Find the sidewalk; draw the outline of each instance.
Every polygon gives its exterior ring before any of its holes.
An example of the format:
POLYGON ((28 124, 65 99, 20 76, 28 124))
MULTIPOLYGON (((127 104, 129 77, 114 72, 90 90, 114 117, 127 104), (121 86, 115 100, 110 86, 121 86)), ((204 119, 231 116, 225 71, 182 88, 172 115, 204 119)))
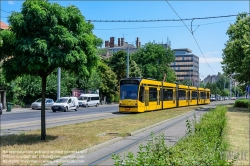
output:
POLYGON ((4 108, 3 110, 3 114, 18 113, 25 112, 38 111, 40 110, 34 110, 30 108, 12 108, 11 111, 7 111, 7 108, 4 108))

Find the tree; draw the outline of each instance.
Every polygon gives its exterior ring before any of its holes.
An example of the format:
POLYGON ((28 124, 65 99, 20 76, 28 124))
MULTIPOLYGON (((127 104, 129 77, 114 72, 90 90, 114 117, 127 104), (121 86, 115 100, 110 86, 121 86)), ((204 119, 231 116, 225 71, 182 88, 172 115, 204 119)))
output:
POLYGON ((101 81, 99 89, 100 96, 103 101, 104 96, 107 96, 109 101, 111 102, 114 97, 114 96, 116 92, 117 85, 117 81, 116 74, 112 71, 110 67, 105 64, 104 62, 100 61, 98 64, 98 66, 97 71, 101 79, 101 81))
POLYGON ((116 74, 118 82, 119 82, 121 78, 126 78, 126 66, 127 62, 126 64, 127 53, 123 50, 121 50, 113 54, 113 56, 111 56, 108 62, 108 64, 111 68, 114 73, 116 74))
POLYGON ((132 77, 141 77, 142 74, 140 68, 139 67, 134 60, 130 60, 130 68, 129 66, 130 71, 129 76, 132 77))
POLYGON ((95 90, 99 89, 99 88, 101 84, 101 79, 98 72, 97 73, 97 69, 94 69, 91 73, 90 77, 87 77, 83 75, 82 76, 80 75, 76 78, 78 87, 81 89, 88 90, 95 90))
POLYGON ((79 9, 72 5, 67 7, 63 7, 56 3, 50 3, 46 0, 26 0, 22 6, 21 12, 13 12, 8 19, 10 30, 4 30, 0 35, 3 39, 3 45, 0 51, 0 59, 4 59, 3 66, 3 72, 7 80, 11 80, 23 75, 30 75, 39 76, 42 81, 42 91, 41 128, 41 140, 45 140, 46 136, 45 117, 45 104, 46 82, 47 76, 51 74, 56 68, 60 67, 72 72, 78 73, 82 73, 86 75, 90 75, 90 70, 96 65, 98 60, 96 47, 100 45, 101 40, 99 39, 92 33, 93 25, 86 22, 79 9))
MULTIPOLYGON (((126 78, 127 74, 127 52, 123 51, 125 50, 121 50, 113 54, 113 56, 109 59, 108 64, 111 68, 116 74, 118 82, 123 78, 126 78)), ((139 67, 136 63, 135 61, 130 58, 129 59, 129 77, 141 77, 141 71, 139 67)))
POLYGON ((229 87, 229 82, 230 82, 228 78, 223 74, 222 75, 219 71, 218 76, 218 78, 216 84, 216 85, 219 89, 224 90, 224 88, 229 87))
POLYGON ((162 81, 163 79, 164 74, 167 73, 167 77, 169 82, 175 82, 175 76, 171 76, 174 74, 173 70, 169 67, 170 63, 174 61, 175 56, 174 55, 174 51, 169 48, 165 49, 162 45, 148 42, 150 43, 145 44, 145 46, 141 48, 136 52, 131 55, 131 59, 135 61, 137 65, 139 65, 140 68, 142 72, 142 76, 145 78, 154 78, 158 80, 162 81))
POLYGON ((223 50, 223 54, 222 56, 223 60, 222 64, 224 65, 223 67, 223 71, 228 75, 233 75, 233 76, 236 80, 242 84, 250 84, 250 76, 249 78, 250 72, 250 32, 250 17, 246 14, 248 13, 243 13, 238 15, 235 23, 230 25, 227 31, 227 35, 229 36, 229 39, 225 45, 225 47, 223 50))

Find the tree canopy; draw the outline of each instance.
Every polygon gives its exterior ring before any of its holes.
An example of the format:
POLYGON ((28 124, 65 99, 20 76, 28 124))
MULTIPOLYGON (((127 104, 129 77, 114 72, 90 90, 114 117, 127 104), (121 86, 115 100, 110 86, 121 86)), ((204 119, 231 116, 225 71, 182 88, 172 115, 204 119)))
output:
MULTIPOLYGON (((123 50, 121 50, 113 54, 113 56, 109 59, 107 64, 111 67, 112 71, 114 71, 117 77, 118 83, 122 78, 126 78, 127 74, 126 75, 127 69, 127 52, 123 50)), ((130 57, 129 60, 129 77, 141 77, 141 70, 134 60, 133 61, 130 57)))
POLYGON ((229 37, 224 49, 223 50, 223 54, 222 56, 223 60, 222 64, 224 65, 223 67, 223 71, 229 76, 233 76, 237 81, 243 84, 250 84, 250 32, 250 17, 245 13, 243 13, 238 15, 235 23, 230 25, 226 33, 229 37))
POLYGON ((123 50, 121 50, 113 54, 113 56, 108 60, 108 64, 111 68, 113 72, 114 71, 117 77, 118 82, 121 78, 126 78, 126 61, 127 53, 123 50))
POLYGON ((13 12, 8 19, 10 29, 1 31, 0 35, 3 40, 2 46, 0 50, 0 59, 4 59, 3 66, 3 73, 8 81, 23 75, 29 75, 40 76, 42 79, 42 107, 41 111, 42 123, 42 135, 41 139, 45 141, 45 103, 46 81, 47 76, 58 67, 64 68, 66 70, 76 73, 82 73, 89 76, 92 68, 97 65, 98 58, 97 55, 97 47, 101 45, 102 40, 96 37, 92 32, 94 26, 90 23, 86 22, 79 9, 73 5, 66 7, 61 6, 56 3, 50 3, 46 0, 26 0, 22 6, 21 12, 13 12))
POLYGON ((133 53, 131 57, 136 63, 140 68, 142 73, 142 77, 147 78, 154 78, 158 80, 163 80, 164 74, 167 74, 167 80, 165 81, 175 82, 175 76, 173 70, 169 67, 170 63, 174 61, 175 56, 174 55, 174 51, 169 48, 165 48, 160 44, 153 43, 149 42, 150 43, 145 44, 145 46, 139 49, 137 52, 133 53))
POLYGON ((104 96, 107 96, 108 98, 108 100, 112 101, 116 92, 117 85, 117 81, 116 74, 112 71, 110 67, 103 62, 101 60, 98 64, 97 71, 101 80, 99 90, 100 96, 102 100, 104 96))

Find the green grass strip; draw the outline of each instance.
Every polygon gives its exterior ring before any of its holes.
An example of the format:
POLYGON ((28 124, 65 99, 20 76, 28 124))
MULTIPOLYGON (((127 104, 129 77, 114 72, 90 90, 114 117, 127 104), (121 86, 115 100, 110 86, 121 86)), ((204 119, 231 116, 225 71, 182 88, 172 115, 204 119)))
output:
POLYGON ((188 120, 187 122, 188 132, 187 136, 182 139, 173 147, 167 147, 164 138, 163 134, 156 137, 152 134, 152 140, 146 145, 140 145, 140 149, 136 156, 130 152, 122 159, 117 155, 113 155, 113 159, 115 160, 115 165, 158 165, 198 165, 231 165, 232 163, 227 162, 225 153, 226 149, 226 143, 223 137, 224 129, 226 125, 227 120, 225 115, 228 108, 224 106, 220 106, 207 113, 201 118, 199 123, 194 123, 194 131, 191 130, 192 126, 188 120))

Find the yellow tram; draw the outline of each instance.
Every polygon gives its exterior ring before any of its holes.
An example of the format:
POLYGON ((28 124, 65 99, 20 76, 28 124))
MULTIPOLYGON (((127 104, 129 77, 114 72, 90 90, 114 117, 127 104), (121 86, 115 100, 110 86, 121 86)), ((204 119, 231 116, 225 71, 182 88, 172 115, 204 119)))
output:
POLYGON ((119 108, 119 112, 141 112, 158 110, 170 108, 187 106, 205 104, 210 104, 210 90, 208 89, 200 88, 172 83, 163 82, 149 79, 135 78, 127 78, 125 79, 121 79, 120 84, 120 93, 119 108))

